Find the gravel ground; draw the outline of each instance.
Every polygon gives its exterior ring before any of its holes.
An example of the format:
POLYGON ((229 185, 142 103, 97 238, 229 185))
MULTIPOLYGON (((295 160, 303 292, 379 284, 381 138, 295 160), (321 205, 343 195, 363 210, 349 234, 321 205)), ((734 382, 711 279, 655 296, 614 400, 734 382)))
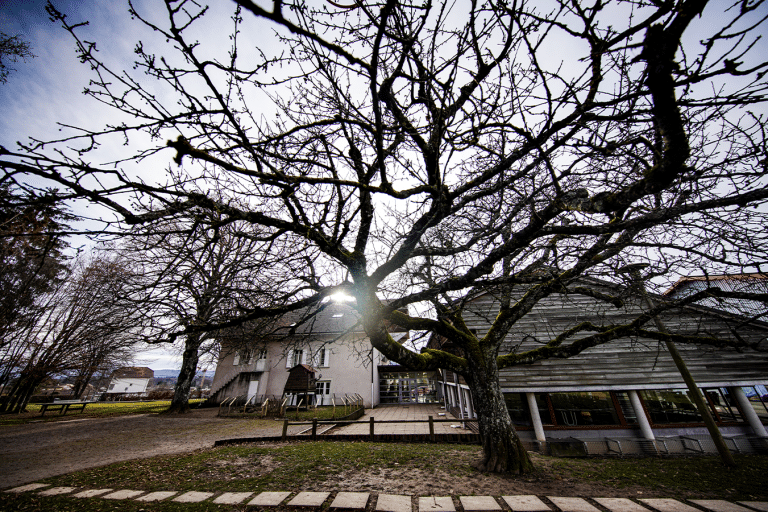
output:
POLYGON ((278 422, 273 426, 257 428, 251 420, 216 418, 217 408, 197 410, 185 415, 136 415, 102 419, 76 419, 0 427, 0 489, 7 488, 49 477, 120 461, 130 460, 164 454, 182 453, 213 446, 214 441, 221 439, 269 435, 280 435, 282 425, 278 422))

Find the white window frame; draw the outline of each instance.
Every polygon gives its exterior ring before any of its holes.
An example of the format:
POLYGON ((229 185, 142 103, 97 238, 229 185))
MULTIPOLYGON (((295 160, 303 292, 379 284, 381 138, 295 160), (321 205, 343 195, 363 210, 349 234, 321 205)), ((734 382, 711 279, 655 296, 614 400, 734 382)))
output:
POLYGON ((318 349, 313 358, 313 366, 316 368, 325 367, 329 367, 330 363, 330 349, 324 346, 318 349))
POLYGON ((286 368, 291 368, 299 364, 306 364, 307 351, 303 349, 292 349, 288 352, 288 356, 286 360, 286 368), (300 357, 297 358, 297 352, 300 357), (300 360, 296 363, 296 359, 300 360))

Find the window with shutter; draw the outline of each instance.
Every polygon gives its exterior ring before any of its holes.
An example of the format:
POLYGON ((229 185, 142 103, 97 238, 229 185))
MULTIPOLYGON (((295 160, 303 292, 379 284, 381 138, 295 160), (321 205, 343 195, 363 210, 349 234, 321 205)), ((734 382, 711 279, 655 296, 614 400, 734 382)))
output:
POLYGON ((238 366, 240 363, 240 353, 238 352, 236 352, 233 359, 233 366, 238 366))
POLYGON ((330 365, 330 350, 326 349, 323 349, 323 353, 322 366, 325 367, 329 367, 330 365))
POLYGON ((297 349, 289 351, 287 360, 286 364, 286 368, 291 368, 299 364, 306 364, 306 358, 307 356, 306 351, 300 349, 297 349))

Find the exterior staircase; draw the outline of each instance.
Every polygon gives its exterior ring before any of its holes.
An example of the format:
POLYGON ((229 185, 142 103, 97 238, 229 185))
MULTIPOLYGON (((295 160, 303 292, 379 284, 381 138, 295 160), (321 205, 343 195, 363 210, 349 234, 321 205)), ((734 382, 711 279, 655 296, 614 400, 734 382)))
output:
POLYGON ((266 360, 260 359, 252 363, 238 365, 225 374, 224 378, 217 384, 211 388, 210 395, 203 404, 208 406, 210 401, 214 399, 219 391, 227 386, 242 373, 261 372, 266 371, 266 360))

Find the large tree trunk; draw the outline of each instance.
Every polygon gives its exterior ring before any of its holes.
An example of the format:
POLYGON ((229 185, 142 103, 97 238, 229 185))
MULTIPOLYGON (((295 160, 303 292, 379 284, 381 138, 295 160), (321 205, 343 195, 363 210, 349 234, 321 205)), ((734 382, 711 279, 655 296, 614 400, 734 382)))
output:
POLYGON ((200 335, 192 335, 187 338, 183 355, 182 364, 175 388, 171 404, 166 412, 169 413, 185 413, 190 411, 189 402, 189 397, 192 383, 195 377, 199 356, 200 335))
POLYGON ((493 354, 478 360, 471 357, 467 358, 469 365, 468 372, 465 377, 472 393, 473 405, 478 417, 480 435, 483 448, 483 458, 475 465, 479 470, 489 472, 523 474, 533 472, 533 465, 514 427, 499 385, 497 364, 493 354))
POLYGON ((43 382, 45 375, 40 376, 35 373, 23 373, 16 382, 8 396, 8 400, 5 406, 5 411, 15 413, 21 413, 25 411, 28 402, 34 393, 35 388, 43 382))

